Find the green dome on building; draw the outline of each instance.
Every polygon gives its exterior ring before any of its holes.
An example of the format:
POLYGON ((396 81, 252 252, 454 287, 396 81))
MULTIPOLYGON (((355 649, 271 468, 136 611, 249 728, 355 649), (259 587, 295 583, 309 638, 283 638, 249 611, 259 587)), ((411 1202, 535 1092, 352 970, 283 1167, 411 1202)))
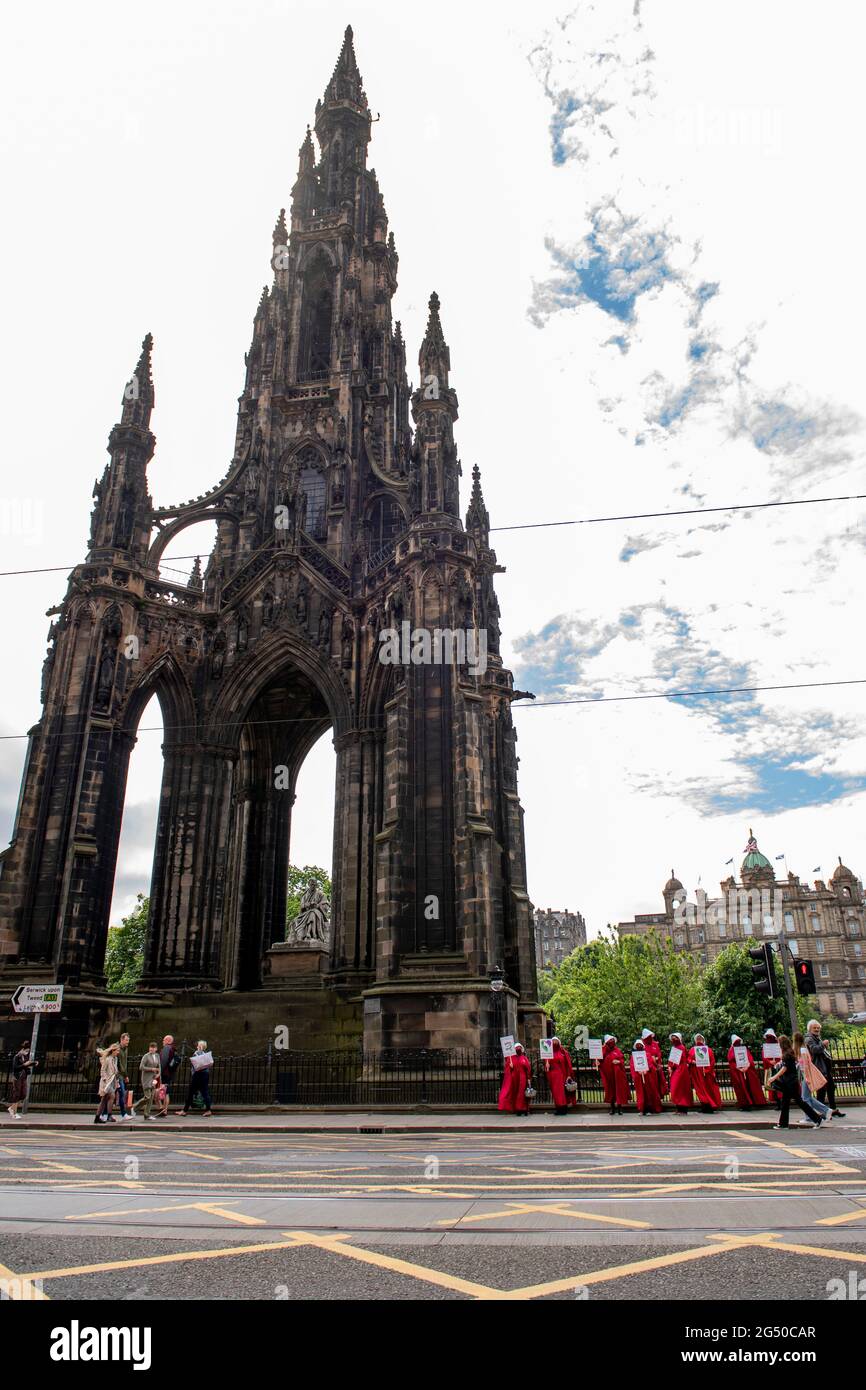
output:
POLYGON ((769 861, 759 850, 750 827, 745 857, 741 866, 741 874, 753 874, 762 870, 769 870, 774 873, 773 868, 769 861))

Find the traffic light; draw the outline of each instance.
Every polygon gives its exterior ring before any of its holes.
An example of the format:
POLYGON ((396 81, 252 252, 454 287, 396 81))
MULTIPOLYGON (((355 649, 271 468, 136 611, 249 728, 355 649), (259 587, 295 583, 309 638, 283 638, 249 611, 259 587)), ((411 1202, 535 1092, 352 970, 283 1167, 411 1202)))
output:
POLYGON ((812 995, 816 993, 816 985, 813 965, 811 961, 803 960, 796 960, 794 967, 797 992, 802 995, 812 995))
POLYGON ((772 945, 768 941, 760 946, 749 949, 749 956, 760 963, 752 965, 753 984, 756 990, 771 999, 776 997, 776 985, 775 970, 772 945))

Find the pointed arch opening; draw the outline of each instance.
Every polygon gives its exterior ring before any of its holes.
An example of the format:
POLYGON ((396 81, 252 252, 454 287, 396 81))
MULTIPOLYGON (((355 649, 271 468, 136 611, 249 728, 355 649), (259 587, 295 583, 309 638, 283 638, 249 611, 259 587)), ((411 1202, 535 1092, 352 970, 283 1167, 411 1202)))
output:
POLYGON ((317 256, 310 265, 304 276, 301 316, 301 327, 298 368, 298 381, 305 382, 326 379, 330 373, 334 298, 334 278, 332 266, 324 256, 317 256))

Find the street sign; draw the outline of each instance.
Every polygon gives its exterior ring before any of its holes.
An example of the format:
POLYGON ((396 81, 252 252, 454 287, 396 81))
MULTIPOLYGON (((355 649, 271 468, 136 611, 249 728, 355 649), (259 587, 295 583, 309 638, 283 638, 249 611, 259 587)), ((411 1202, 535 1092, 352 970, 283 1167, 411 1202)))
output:
POLYGON ((40 1014, 45 1013, 58 1013, 62 1010, 63 986, 55 984, 46 985, 21 985, 15 991, 12 997, 12 1002, 15 1012, 40 1014))

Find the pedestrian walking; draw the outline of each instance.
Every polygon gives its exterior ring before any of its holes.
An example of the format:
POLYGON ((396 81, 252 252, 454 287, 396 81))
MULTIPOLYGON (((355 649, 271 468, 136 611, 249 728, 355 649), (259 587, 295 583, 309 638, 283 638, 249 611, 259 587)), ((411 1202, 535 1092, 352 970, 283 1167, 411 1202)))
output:
POLYGON ((702 1113, 712 1113, 721 1109, 721 1095, 715 1073, 715 1058, 713 1050, 707 1045, 704 1034, 694 1034, 694 1043, 688 1054, 688 1062, 692 1082, 702 1113))
POLYGON ((548 1083, 554 1103, 554 1113, 558 1115, 566 1114, 570 1107, 576 1107, 576 1086, 570 1054, 562 1045, 559 1038, 553 1037, 552 1042, 553 1056, 545 1061, 548 1083))
POLYGON ((766 1052, 768 1046, 778 1046, 779 1040, 776 1033, 773 1029, 766 1029, 763 1035, 762 1059, 764 1071, 764 1087, 767 1093, 768 1101, 773 1104, 779 1110, 781 1103, 781 1092, 772 1087, 769 1080, 771 1072, 779 1066, 779 1060, 767 1057, 766 1052))
POLYGON ((688 1051, 682 1033, 677 1031, 670 1034, 669 1039, 672 1046, 669 1058, 670 1074, 670 1098, 678 1114, 687 1114, 689 1109, 694 1103, 693 1089, 688 1057, 688 1051), (678 1052, 679 1056, 672 1060, 678 1052))
POLYGON ((789 1112, 791 1103, 795 1104, 802 1110, 813 1127, 819 1127, 823 1122, 819 1113, 810 1103, 802 1099, 796 1059, 791 1039, 784 1034, 777 1039, 782 1052, 781 1061, 770 1077, 770 1082, 781 1094, 779 1122, 774 1125, 774 1129, 787 1129, 789 1125, 789 1112))
POLYGON ((807 1025, 806 1045, 815 1066, 825 1079, 824 1084, 816 1094, 817 1099, 828 1105, 834 1117, 841 1118, 846 1114, 839 1110, 836 1104, 832 1057, 821 1035, 821 1023, 813 1019, 807 1025))
MULTIPOLYGON (((123 1120, 127 1119, 127 1098, 129 1089, 128 1068, 128 1056, 130 1037, 129 1033, 122 1033, 119 1040, 117 1058, 118 1069, 117 1086, 118 1119, 123 1120)), ((130 1111, 129 1118, 133 1117, 130 1111)))
POLYGON ((113 1043, 102 1049, 96 1049, 100 1060, 99 1094, 100 1100, 93 1123, 107 1123, 112 1118, 112 1111, 117 1089, 118 1072, 117 1057, 119 1050, 119 1043, 113 1043))
POLYGON ((623 1107, 629 1104, 629 1086, 623 1054, 614 1035, 604 1035, 602 1057, 598 1066, 603 1085, 605 1102, 610 1106, 609 1115, 623 1115, 623 1107))
POLYGON ((522 1115, 529 1115, 530 1102, 535 1093, 531 1084, 531 1067, 522 1045, 518 1043, 515 1046, 515 1056, 504 1058, 504 1072, 498 1100, 498 1107, 500 1111, 522 1115))
POLYGON ((764 1107, 766 1103, 763 1089, 752 1054, 739 1034, 731 1034, 731 1043, 727 1056, 732 1087, 740 1109, 745 1110, 764 1107))
POLYGON ((148 1120, 154 1120, 152 1110, 160 1085, 160 1059, 158 1045, 155 1041, 149 1044, 147 1052, 142 1055, 139 1065, 139 1073, 142 1090, 142 1099, 138 1103, 142 1104, 144 1117, 148 1120))
POLYGON ((657 1067, 653 1063, 653 1059, 648 1055, 643 1038, 635 1039, 629 1065, 634 1089, 636 1105, 640 1114, 661 1113, 662 1109, 657 1067))
POLYGON ((160 1099, 162 1103, 157 1113, 159 1118, 167 1116, 175 1073, 180 1061, 174 1046, 174 1040, 172 1035, 166 1035, 163 1039, 163 1043, 160 1052, 160 1068, 161 1088, 165 1089, 160 1099))
POLYGON ((30 1057, 30 1041, 25 1041, 13 1056, 12 1067, 12 1081, 9 1098, 8 1112, 13 1119, 23 1118, 18 1114, 18 1106, 27 1099, 29 1077, 38 1064, 36 1060, 30 1057))
POLYGON ((647 1053, 652 1060, 658 1074, 659 1096, 663 1099, 670 1089, 664 1063, 661 1046, 654 1032, 648 1028, 644 1028, 641 1035, 647 1053))
MULTIPOLYGON (((812 1106, 825 1121, 832 1118, 833 1113, 829 1105, 818 1099, 814 1092, 823 1085, 823 1075, 814 1064, 803 1034, 795 1031, 792 1040, 793 1049, 796 1056, 801 1098, 812 1106)), ((798 1122, 802 1125, 809 1123, 805 1120, 798 1122)))
POLYGON ((211 1099, 209 1085, 213 1059, 208 1050, 206 1041, 199 1040, 190 1059, 192 1071, 186 1099, 183 1109, 177 1112, 178 1115, 186 1115, 192 1107, 196 1096, 201 1095, 204 1102, 204 1117, 212 1116, 211 1099))

